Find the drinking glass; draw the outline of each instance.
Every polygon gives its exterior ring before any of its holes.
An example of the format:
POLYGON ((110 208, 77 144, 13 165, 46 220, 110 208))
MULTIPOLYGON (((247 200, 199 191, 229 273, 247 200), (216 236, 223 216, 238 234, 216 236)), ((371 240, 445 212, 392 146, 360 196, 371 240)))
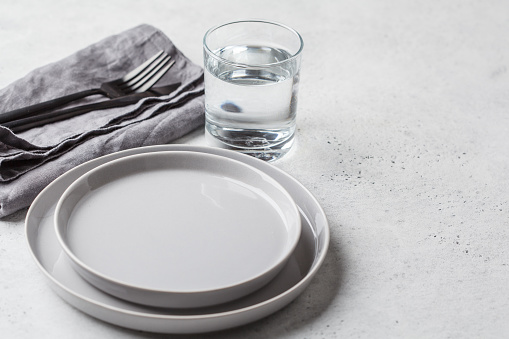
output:
POLYGON ((267 161, 278 159, 289 151, 294 141, 299 78, 303 41, 299 33, 287 26, 273 22, 255 20, 231 22, 211 28, 204 36, 205 99, 206 121, 205 130, 206 138, 212 145, 239 151, 267 161))

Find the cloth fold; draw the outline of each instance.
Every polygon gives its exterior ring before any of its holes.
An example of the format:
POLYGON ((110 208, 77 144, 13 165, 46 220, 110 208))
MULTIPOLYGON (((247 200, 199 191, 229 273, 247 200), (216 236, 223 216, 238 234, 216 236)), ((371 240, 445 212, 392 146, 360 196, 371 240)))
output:
MULTIPOLYGON (((171 142, 204 124, 203 69, 194 64, 179 51, 165 34, 152 26, 144 24, 97 42, 57 62, 38 68, 0 91, 0 112, 8 111, 86 89, 98 87, 104 82, 119 78, 142 63, 160 50, 165 50, 176 63, 155 86, 161 86, 181 82, 180 87, 169 95, 145 98, 133 105, 90 112, 73 118, 39 127, 17 134, 0 125, 0 218, 28 206, 42 189, 64 172, 84 162, 103 155, 130 148, 171 142)), ((104 100, 99 96, 84 99, 75 104, 81 104, 104 100)))

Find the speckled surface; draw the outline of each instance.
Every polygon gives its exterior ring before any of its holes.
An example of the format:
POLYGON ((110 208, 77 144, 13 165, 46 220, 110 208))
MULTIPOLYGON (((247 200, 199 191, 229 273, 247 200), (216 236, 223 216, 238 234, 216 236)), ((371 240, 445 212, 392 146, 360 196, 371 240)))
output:
MULTIPOLYGON (((99 39, 144 22, 162 29, 187 56, 201 64, 201 38, 207 29, 216 24, 241 18, 261 18, 283 22, 299 30, 305 41, 298 111, 298 140, 292 152, 274 164, 302 182, 316 197, 326 212, 331 227, 331 244, 325 263, 307 290, 289 306, 265 319, 237 329, 201 336, 210 338, 504 338, 509 336, 509 151, 509 3, 505 1, 314 1, 304 2, 282 1, 151 1, 89 1, 85 2, 53 1, 3 1, 0 5, 0 86, 5 86, 34 68, 59 59, 99 39)), ((163 336, 126 330, 100 322, 70 307, 53 293, 29 255, 24 238, 23 220, 26 210, 0 220, 0 332, 4 338, 159 338, 163 336)), ((196 131, 178 142, 204 145, 203 131, 196 131)))

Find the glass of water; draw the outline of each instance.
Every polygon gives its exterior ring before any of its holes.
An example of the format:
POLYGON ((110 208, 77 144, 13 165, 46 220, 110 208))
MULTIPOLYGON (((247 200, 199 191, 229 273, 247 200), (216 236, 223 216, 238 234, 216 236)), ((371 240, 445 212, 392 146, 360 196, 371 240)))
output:
POLYGON ((284 25, 272 22, 251 20, 228 23, 210 29, 204 37, 205 95, 206 123, 205 130, 206 138, 212 145, 243 152, 267 161, 278 159, 289 151, 294 141, 296 119, 297 97, 303 40, 298 32, 284 25))

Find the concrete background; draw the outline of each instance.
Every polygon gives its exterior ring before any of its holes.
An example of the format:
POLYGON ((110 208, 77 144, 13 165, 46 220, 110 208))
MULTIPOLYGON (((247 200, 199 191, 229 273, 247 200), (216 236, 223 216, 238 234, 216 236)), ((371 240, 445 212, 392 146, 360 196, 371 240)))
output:
MULTIPOLYGON (((288 307, 267 318, 244 327, 200 337, 217 338, 509 338, 509 48, 509 1, 410 1, 387 0, 334 1, 133 1, 68 1, 2 0, 0 7, 0 87, 4 87, 32 69, 57 60, 103 38, 145 22, 162 29, 185 54, 198 64, 202 63, 201 38, 210 26, 237 19, 258 18, 282 22, 299 30, 305 41, 298 109, 298 141, 291 153, 274 164, 299 180, 316 196, 327 214, 331 229, 331 246, 324 265, 308 289, 288 307)), ((26 210, 0 220, 0 331, 2 338, 157 338, 167 337, 127 330, 100 322, 70 307, 52 292, 27 251, 23 226, 26 210)), ((204 144, 202 129, 177 142, 204 144)))

